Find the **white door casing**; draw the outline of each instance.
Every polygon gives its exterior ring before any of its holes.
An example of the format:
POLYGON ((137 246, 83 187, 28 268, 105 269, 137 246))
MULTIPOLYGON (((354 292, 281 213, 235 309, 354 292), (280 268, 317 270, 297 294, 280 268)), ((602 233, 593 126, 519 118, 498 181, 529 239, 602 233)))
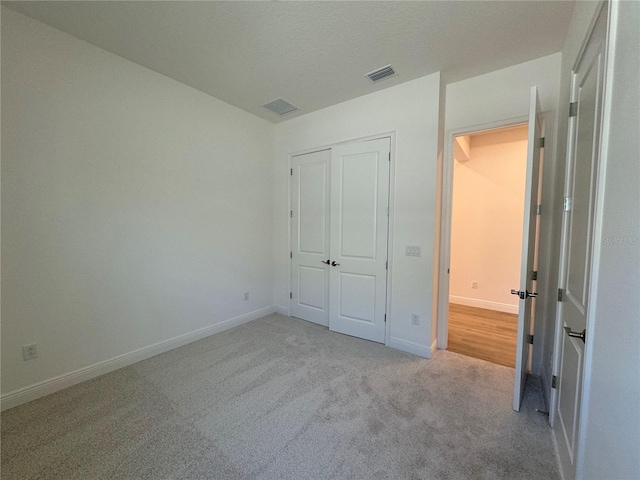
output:
POLYGON ((385 334, 388 223, 389 207, 390 138, 385 138, 335 147, 331 153, 331 229, 330 316, 329 327, 334 331, 374 341, 384 343, 385 334))
POLYGON ((557 388, 552 392, 551 407, 554 411, 553 427, 557 442, 561 468, 564 478, 576 478, 580 426, 579 421, 582 402, 584 353, 585 345, 584 335, 587 325, 591 284, 591 272, 598 175, 604 82, 607 18, 606 5, 601 11, 585 47, 572 73, 571 100, 575 113, 569 120, 567 167, 565 174, 565 192, 560 273, 559 283, 562 299, 558 304, 554 367, 557 388))
POLYGON ((330 257, 329 251, 330 195, 330 168, 331 154, 330 149, 292 157, 290 182, 291 200, 291 262, 292 266, 291 275, 292 289, 290 305, 290 315, 326 326, 329 324, 329 266, 325 263, 330 257))
POLYGON ((290 315, 330 327, 333 331, 384 343, 386 314, 390 155, 390 137, 336 146, 325 150, 291 157, 291 284, 290 315))
POLYGON ((519 304, 514 392, 513 409, 519 412, 522 401, 525 386, 529 353, 528 337, 530 329, 534 291, 534 260, 536 245, 536 227, 539 174, 541 147, 542 117, 538 95, 537 87, 532 87, 530 96, 529 127, 527 154, 526 181, 525 191, 520 284, 520 290, 511 293, 519 293, 520 299, 519 304))

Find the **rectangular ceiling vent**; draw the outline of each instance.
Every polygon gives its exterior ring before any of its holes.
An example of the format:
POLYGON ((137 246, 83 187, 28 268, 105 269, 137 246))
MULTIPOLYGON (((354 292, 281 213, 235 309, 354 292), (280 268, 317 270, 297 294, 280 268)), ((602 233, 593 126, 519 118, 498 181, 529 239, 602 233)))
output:
POLYGON ((281 116, 293 112, 299 109, 285 100, 281 98, 276 99, 261 105, 265 108, 281 116))
POLYGON ((386 66, 371 72, 366 75, 373 83, 397 74, 391 65, 386 66))

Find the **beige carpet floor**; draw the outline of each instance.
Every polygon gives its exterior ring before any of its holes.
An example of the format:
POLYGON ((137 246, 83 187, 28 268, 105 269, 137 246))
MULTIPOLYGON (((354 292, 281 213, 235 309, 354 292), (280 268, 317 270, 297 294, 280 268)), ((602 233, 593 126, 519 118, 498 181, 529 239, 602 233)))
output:
POLYGON ((4 412, 1 418, 1 457, 2 479, 498 479, 560 479, 548 419, 533 409, 542 407, 539 385, 531 381, 522 413, 511 410, 513 369, 443 351, 429 361, 366 341, 334 333, 311 323, 274 314, 4 412))

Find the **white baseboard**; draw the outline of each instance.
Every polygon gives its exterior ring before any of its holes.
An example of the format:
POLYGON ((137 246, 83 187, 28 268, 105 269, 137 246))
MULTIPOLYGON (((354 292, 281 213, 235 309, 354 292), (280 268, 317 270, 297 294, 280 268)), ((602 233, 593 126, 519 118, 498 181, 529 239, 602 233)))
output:
POLYGON ((519 305, 513 305, 502 303, 476 299, 473 298, 456 296, 451 295, 449 298, 450 303, 486 309, 508 313, 518 314, 519 305))
POLYGON ((433 340, 433 341, 430 348, 431 352, 431 356, 428 358, 433 358, 434 354, 435 356, 438 350, 438 343, 437 338, 433 340))
POLYGON ((432 358, 433 353, 436 351, 437 340, 429 347, 408 341, 395 338, 391 337, 386 343, 386 346, 410 353, 416 355, 429 359, 432 358))
POLYGON ((3 411, 91 379, 149 358, 168 351, 229 329, 249 322, 278 311, 277 307, 269 306, 240 316, 157 343, 68 373, 54 377, 38 383, 12 391, 0 397, 0 409, 3 411))

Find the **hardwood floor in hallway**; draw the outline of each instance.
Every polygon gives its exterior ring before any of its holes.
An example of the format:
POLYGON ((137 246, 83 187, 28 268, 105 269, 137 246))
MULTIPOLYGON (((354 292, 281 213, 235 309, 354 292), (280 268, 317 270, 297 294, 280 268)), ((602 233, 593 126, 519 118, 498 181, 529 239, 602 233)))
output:
POLYGON ((465 355, 514 368, 515 364, 517 327, 517 315, 508 313, 455 304, 449 304, 448 337, 448 350, 465 355))

